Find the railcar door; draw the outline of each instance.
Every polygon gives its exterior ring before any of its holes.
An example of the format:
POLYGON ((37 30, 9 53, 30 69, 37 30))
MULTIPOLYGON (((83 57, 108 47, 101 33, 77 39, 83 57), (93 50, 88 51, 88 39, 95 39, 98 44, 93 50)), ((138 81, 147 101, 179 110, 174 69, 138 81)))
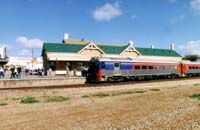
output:
POLYGON ((86 78, 86 82, 90 83, 91 82, 97 82, 98 79, 97 78, 99 66, 99 62, 97 61, 93 62, 89 62, 89 65, 88 74, 86 78))
POLYGON ((115 64, 114 62, 114 76, 120 76, 121 74, 120 66, 120 62, 116 62, 115 64))
POLYGON ((182 63, 179 63, 178 68, 177 67, 179 74, 180 72, 181 76, 185 76, 186 70, 186 65, 182 63))

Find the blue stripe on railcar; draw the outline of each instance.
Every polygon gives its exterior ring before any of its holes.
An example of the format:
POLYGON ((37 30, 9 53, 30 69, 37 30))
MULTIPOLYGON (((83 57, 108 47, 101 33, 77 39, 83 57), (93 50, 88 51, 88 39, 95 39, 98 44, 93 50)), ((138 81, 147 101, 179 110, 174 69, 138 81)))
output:
POLYGON ((134 63, 130 63, 129 61, 129 63, 123 62, 121 62, 120 66, 120 70, 132 70, 132 67, 134 63))
POLYGON ((99 66, 101 70, 114 70, 114 63, 112 62, 100 62, 100 66, 99 66))

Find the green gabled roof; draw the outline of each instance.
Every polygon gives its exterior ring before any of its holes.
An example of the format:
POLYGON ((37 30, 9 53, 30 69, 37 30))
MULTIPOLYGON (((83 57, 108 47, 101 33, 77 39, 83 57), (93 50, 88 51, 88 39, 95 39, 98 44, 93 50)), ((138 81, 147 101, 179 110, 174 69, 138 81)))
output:
POLYGON ((162 49, 148 48, 140 48, 136 47, 135 49, 140 52, 141 55, 154 56, 167 56, 176 57, 180 57, 182 56, 175 51, 176 50, 166 49, 162 49))
MULTIPOLYGON (((77 53, 82 49, 90 43, 86 44, 79 43, 81 44, 75 43, 77 44, 61 43, 44 43, 43 45, 42 56, 44 52, 58 52, 73 53, 77 53)), ((163 56, 180 57, 182 56, 175 51, 175 50, 168 49, 164 49, 146 48, 141 48, 137 47, 135 48, 141 55, 148 56, 163 56)), ((96 44, 101 50, 107 54, 119 54, 123 52, 129 45, 116 45, 100 44, 96 44)))
POLYGON ((85 39, 80 40, 76 39, 64 39, 63 42, 67 44, 87 44, 91 42, 88 40, 83 40, 85 39))
POLYGON ((88 44, 74 44, 60 43, 44 43, 43 46, 43 52, 61 52, 76 53, 78 52, 83 48, 88 44))
POLYGON ((97 44, 98 47, 106 53, 109 54, 119 54, 123 51, 129 46, 127 45, 122 46, 116 45, 109 45, 97 44))

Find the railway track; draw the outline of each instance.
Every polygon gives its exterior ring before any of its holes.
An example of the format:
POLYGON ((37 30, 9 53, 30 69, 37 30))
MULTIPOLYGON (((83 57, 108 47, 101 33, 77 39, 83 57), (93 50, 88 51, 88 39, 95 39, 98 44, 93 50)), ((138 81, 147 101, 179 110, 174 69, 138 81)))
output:
POLYGON ((120 85, 137 84, 150 83, 161 82, 176 81, 180 81, 196 79, 200 79, 200 77, 194 77, 190 78, 183 78, 169 79, 165 79, 149 80, 145 80, 133 81, 119 82, 105 83, 107 82, 96 84, 98 83, 90 84, 83 84, 69 85, 65 85, 49 86, 42 86, 38 87, 40 86, 34 87, 23 87, 11 88, 13 87, 7 88, 0 88, 0 91, 7 90, 30 90, 47 89, 59 89, 76 88, 97 87, 102 87, 111 86, 120 85))

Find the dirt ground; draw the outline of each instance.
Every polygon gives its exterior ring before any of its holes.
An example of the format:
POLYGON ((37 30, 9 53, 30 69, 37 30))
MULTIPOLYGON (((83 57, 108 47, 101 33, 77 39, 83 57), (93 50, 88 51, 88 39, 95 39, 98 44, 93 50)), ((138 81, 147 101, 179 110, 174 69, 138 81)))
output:
POLYGON ((200 130, 200 100, 189 97, 194 94, 200 94, 200 82, 199 78, 194 80, 174 81, 169 82, 151 83, 128 85, 122 85, 118 86, 85 88, 56 89, 48 90, 32 90, 20 91, 14 90, 0 91, 0 130, 200 130), (47 96, 61 96, 70 97, 69 100, 61 102, 46 102, 43 98, 47 96), (20 103, 20 99, 30 96, 39 100, 39 103, 25 104, 20 103))

